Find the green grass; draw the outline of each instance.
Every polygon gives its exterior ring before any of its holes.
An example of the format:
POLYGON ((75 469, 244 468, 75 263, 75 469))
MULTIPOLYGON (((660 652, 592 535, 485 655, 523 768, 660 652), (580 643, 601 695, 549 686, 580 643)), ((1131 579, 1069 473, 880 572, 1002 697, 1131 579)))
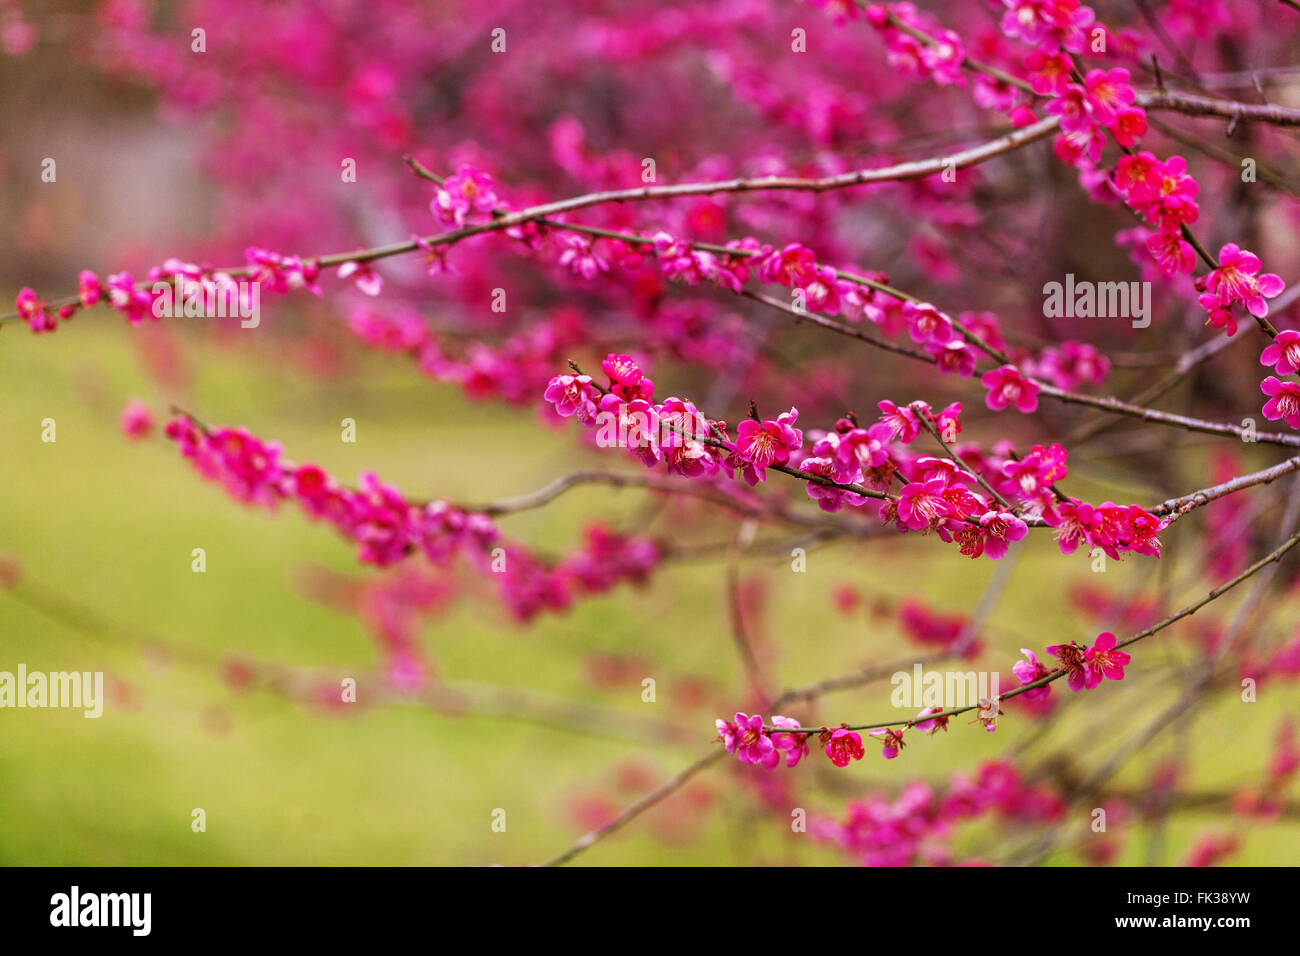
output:
MULTIPOLYGON (((241 424, 349 481, 368 467, 412 495, 477 501, 531 490, 572 468, 572 457, 620 468, 538 424, 532 412, 467 402, 395 359, 363 355, 358 374, 330 383, 306 378, 281 357, 184 334, 185 355, 199 372, 192 388, 163 393, 142 376, 132 340, 146 333, 93 312, 40 339, 12 326, 0 336, 0 549, 19 555, 28 578, 94 610, 114 626, 61 623, 0 592, 0 669, 106 670, 134 688, 136 708, 109 707, 99 721, 61 710, 0 710, 0 864, 520 864, 544 861, 584 832, 568 811, 574 794, 601 794, 621 806, 637 795, 614 787, 617 768, 634 759, 659 779, 683 767, 710 746, 712 708, 684 711, 673 703, 679 675, 705 676, 718 686, 717 713, 744 705, 718 561, 687 561, 665 569, 645 591, 626 588, 524 629, 510 624, 490 601, 464 600, 424 629, 423 643, 447 681, 527 689, 664 727, 664 732, 627 739, 596 721, 560 721, 556 727, 487 715, 449 717, 418 706, 362 706, 347 716, 324 716, 267 691, 233 695, 212 665, 142 653, 148 640, 212 656, 237 652, 261 660, 361 674, 376 664, 375 647, 358 620, 301 597, 291 581, 305 563, 362 575, 347 544, 290 508, 274 515, 238 506, 195 475, 167 442, 127 443, 115 420, 127 397, 142 397, 161 413, 172 400, 212 422, 241 424), (644 654, 658 683, 658 703, 641 703, 638 686, 617 692, 592 689, 584 678, 584 656, 597 651, 644 654), (339 422, 357 419, 358 443, 340 442, 339 422), (191 549, 206 549, 207 573, 191 572, 191 549), (207 832, 191 832, 191 810, 206 810, 207 832), (57 443, 39 440, 46 417, 57 422, 57 443), (205 729, 214 712, 226 715, 228 733, 205 729), (507 810, 506 833, 490 829, 495 808, 507 810)), ((841 581, 878 593, 917 593, 951 612, 976 604, 995 567, 913 537, 812 551, 806 574, 791 574, 788 559, 754 559, 745 571, 765 576, 769 612, 761 627, 782 685, 795 685, 910 652, 895 627, 835 613, 828 596, 841 581)), ((685 842, 663 842, 654 819, 639 821, 580 859, 602 864, 838 863, 839 853, 792 836, 780 818, 756 812, 730 761, 701 778, 715 798, 685 842)), ((913 741, 899 761, 869 759, 837 773, 822 762, 791 773, 800 805, 838 814, 846 799, 921 776, 937 781, 1001 752, 1033 730, 1010 720, 993 736, 956 721, 945 737, 913 741)), ((1064 603, 1068 583, 1092 578, 1085 558, 1065 559, 1040 536, 1032 541, 988 628, 987 667, 1009 667, 1019 647, 1093 636, 1106 625, 1078 618, 1064 603)), ((1161 664, 1190 656, 1191 646, 1174 630, 1137 649, 1131 680, 1094 692, 1114 699, 1105 708, 1077 700, 1032 755, 1067 746, 1089 767, 1178 692, 1159 677, 1161 664)), ((1218 701, 1187 734, 1198 787, 1226 788, 1258 780, 1279 715, 1298 704, 1294 687, 1266 687, 1258 704, 1218 701)), ((641 493, 586 487, 542 509, 502 519, 506 534, 554 552, 571 546, 587 518, 632 519, 644 501, 641 493)), ((794 715, 830 723, 889 715, 888 685, 830 696, 820 709, 794 715)), ((1297 827, 1252 827, 1238 862, 1283 863, 1297 827)), ((729 520, 688 517, 659 523, 660 532, 699 542, 726 540, 729 520)), ((1166 839, 1175 859, 1211 817, 1181 814, 1171 821, 1166 839)), ((1149 579, 1150 563, 1112 564, 1104 583, 1122 593, 1149 579)), ((1169 734, 1120 774, 1129 786, 1179 738, 1169 734)), ((958 847, 991 850, 992 830, 977 826, 957 838, 958 847)), ((1144 862, 1145 832, 1129 842, 1122 862, 1144 862)), ((685 812, 680 798, 658 812, 664 821, 685 812)), ((1175 598, 1193 597, 1202 585, 1192 581, 1175 598)), ((1050 863, 1078 862, 1062 851, 1050 863)))

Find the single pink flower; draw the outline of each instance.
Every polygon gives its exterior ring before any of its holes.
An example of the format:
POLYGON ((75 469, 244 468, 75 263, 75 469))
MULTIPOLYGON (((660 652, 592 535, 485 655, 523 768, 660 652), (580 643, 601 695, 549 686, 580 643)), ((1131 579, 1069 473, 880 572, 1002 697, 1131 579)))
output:
POLYGON ((564 374, 551 379, 544 393, 545 400, 555 405, 556 412, 563 417, 576 416, 579 421, 585 424, 594 423, 597 412, 597 404, 601 394, 594 385, 590 376, 582 375, 564 374))
POLYGON ((942 729, 947 732, 949 717, 941 717, 934 719, 923 719, 942 712, 942 708, 934 707, 927 707, 918 712, 917 719, 912 726, 919 732, 932 734, 942 729))
POLYGON ((878 738, 882 741, 882 755, 884 759, 893 759, 897 757, 900 751, 905 745, 903 738, 903 730, 896 730, 892 728, 877 728, 868 732, 870 736, 878 738))
POLYGON ((912 482, 903 486, 897 501, 897 512, 899 523, 908 528, 919 531, 930 530, 938 526, 939 522, 953 514, 952 508, 943 496, 948 484, 942 475, 936 475, 923 482, 912 482))
POLYGON ((836 767, 846 767, 851 760, 861 760, 865 753, 860 735, 845 728, 838 728, 831 732, 823 731, 821 735, 822 740, 825 744, 826 753, 836 767))
POLYGON ((1099 685, 1102 679, 1121 680, 1124 676, 1123 667, 1131 662, 1131 657, 1127 652, 1115 649, 1116 638, 1113 633, 1105 632, 1100 634, 1093 646, 1086 651, 1085 660, 1088 670, 1087 686, 1091 688, 1099 685))
POLYGON ((154 428, 155 421, 151 410, 149 406, 137 399, 130 399, 124 409, 120 418, 120 426, 123 433, 129 439, 137 441, 149 436, 154 428))
POLYGON ((1273 366, 1279 375, 1293 374, 1300 370, 1300 332, 1289 329, 1280 331, 1272 343, 1263 350, 1260 359, 1262 365, 1273 366))
POLYGON ((1267 376, 1261 384, 1261 390, 1271 397, 1262 410, 1265 417, 1270 420, 1283 419, 1290 428, 1300 429, 1300 384, 1282 381, 1273 376, 1267 376))
POLYGON ((1013 404, 1022 412, 1026 414, 1032 413, 1037 409, 1040 386, 1026 378, 1015 366, 1008 364, 984 373, 980 382, 989 390, 985 403, 991 410, 1000 411, 1013 404))
POLYGON ((998 560, 1007 554, 1008 545, 1024 538, 1029 530, 1024 521, 1009 512, 988 511, 980 519, 980 525, 984 532, 984 552, 993 560, 998 560))
MULTIPOLYGON (((1027 660, 1016 662, 1012 669, 1013 673, 1021 685, 1031 684, 1050 674, 1049 668, 1042 664, 1034 652, 1022 647, 1021 652, 1027 660)), ((1040 699, 1049 696, 1051 691, 1050 685, 1045 685, 1025 692, 1020 696, 1027 700, 1040 699)))
POLYGON ((737 427, 736 451, 740 458, 754 465, 759 482, 765 480, 765 469, 774 464, 784 464, 789 461, 791 453, 798 451, 802 444, 802 431, 793 427, 798 417, 798 410, 792 407, 788 413, 783 413, 775 420, 758 421, 753 419, 744 419, 737 427))
POLYGON ((1062 666, 1066 672, 1068 683, 1072 690, 1077 691, 1088 686, 1089 677, 1083 648, 1076 644, 1069 644, 1053 645, 1046 648, 1047 652, 1061 661, 1062 666))
POLYGON ((1220 303, 1225 306, 1238 301, 1255 317, 1260 318, 1267 316, 1269 308, 1266 300, 1277 296, 1285 289, 1285 282, 1275 274, 1259 275, 1261 264, 1258 257, 1233 243, 1228 243, 1221 247, 1219 255, 1219 266, 1210 272, 1206 279, 1206 287, 1208 292, 1216 295, 1220 303))

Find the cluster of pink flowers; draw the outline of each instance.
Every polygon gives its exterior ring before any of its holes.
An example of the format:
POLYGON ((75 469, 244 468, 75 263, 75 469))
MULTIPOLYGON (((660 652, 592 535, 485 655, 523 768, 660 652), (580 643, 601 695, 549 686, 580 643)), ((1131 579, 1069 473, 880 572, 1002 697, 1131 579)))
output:
MULTIPOLYGON (((759 764, 770 769, 779 763, 783 754, 787 767, 794 767, 809 751, 808 741, 814 732, 806 730, 796 733, 782 732, 782 728, 802 728, 798 721, 782 716, 773 716, 771 728, 766 727, 760 714, 751 716, 738 712, 732 721, 717 719, 715 723, 720 739, 729 753, 734 753, 743 764, 759 764)), ((833 729, 823 727, 815 732, 833 766, 844 768, 852 761, 864 759, 865 751, 861 735, 845 726, 833 729)), ((882 741, 882 756, 886 759, 894 759, 904 745, 903 734, 905 729, 877 728, 869 731, 869 735, 882 741)), ((932 732, 940 721, 928 721, 924 729, 932 732)), ((924 710, 920 716, 928 716, 924 710)))
POLYGON ((166 434, 204 477, 223 485, 232 496, 243 502, 273 508, 291 499, 311 518, 325 521, 356 545, 360 562, 387 568, 418 552, 436 565, 443 566, 464 555, 498 580, 502 602, 515 619, 526 622, 542 611, 566 611, 576 594, 598 594, 624 581, 642 583, 661 558, 661 548, 648 538, 620 535, 600 526, 589 527, 583 548, 551 565, 524 546, 503 540, 495 524, 484 514, 460 509, 444 501, 414 503, 370 472, 361 475, 359 489, 346 488, 316 464, 298 465, 282 457, 280 446, 237 428, 203 429, 183 415, 168 422, 166 434))
POLYGON ((442 343, 424 318, 412 311, 402 311, 390 316, 365 308, 357 308, 349 314, 349 327, 360 338, 375 348, 409 356, 422 373, 436 380, 458 386, 472 399, 497 399, 520 405, 533 403, 537 392, 551 378, 551 371, 563 352, 581 340, 583 330, 571 311, 561 310, 551 320, 539 323, 492 346, 477 341, 465 348, 463 355, 453 355, 442 343))
POLYGON ((1061 389, 1074 390, 1083 384, 1102 385, 1111 371, 1111 361, 1091 344, 1066 339, 1058 346, 1049 346, 1043 349, 1031 364, 1031 375, 1046 380, 1061 389))
MULTIPOLYGON (((771 727, 766 726, 761 716, 737 713, 732 721, 718 719, 714 722, 728 753, 735 753, 742 763, 775 767, 784 752, 787 765, 792 767, 809 752, 808 742, 815 734, 833 765, 842 768, 866 756, 862 735, 845 724, 837 728, 804 729, 797 721, 781 716, 773 717, 771 727)), ((888 760, 897 758, 906 745, 905 735, 910 729, 930 736, 947 728, 950 717, 934 706, 921 709, 914 719, 895 727, 874 727, 867 734, 881 745, 881 758, 888 760)), ((978 721, 990 732, 996 731, 998 717, 1002 712, 999 699, 980 700, 978 721)))
POLYGON ((885 5, 870 5, 866 11, 866 20, 879 30, 888 50, 889 63, 899 75, 929 79, 940 85, 966 86, 961 64, 966 56, 965 45, 958 34, 941 26, 933 17, 922 13, 909 1, 885 5), (936 44, 924 44, 910 34, 895 26, 895 22, 925 32, 936 40, 936 44))
POLYGON ((1094 164, 1099 161, 1106 142, 1105 132, 1109 131, 1120 146, 1130 149, 1147 130, 1145 111, 1134 104, 1137 95, 1129 82, 1129 71, 1123 68, 1093 69, 1087 73, 1082 84, 1070 81, 1068 72, 1062 77, 1060 70, 1069 62, 1059 60, 1046 68, 1057 80, 1058 86, 1046 108, 1047 113, 1060 117, 1061 134, 1056 141, 1056 154, 1067 162, 1075 163, 1086 160, 1094 164))
POLYGON ((1269 314, 1268 299, 1275 298, 1285 289, 1285 283, 1278 275, 1270 273, 1260 275, 1261 263, 1258 257, 1233 243, 1228 243, 1221 247, 1217 267, 1202 279, 1198 279, 1198 289, 1203 283, 1205 290, 1197 299, 1209 314, 1208 325, 1224 328, 1228 335, 1235 334, 1237 324, 1232 310, 1234 305, 1240 305, 1252 316, 1262 319, 1269 314))
POLYGON ((584 531, 585 542, 579 550, 564 558, 557 566, 557 572, 586 594, 596 594, 609 591, 622 582, 645 583, 662 558, 662 549, 655 541, 644 537, 618 534, 601 523, 590 523, 584 531))
POLYGON ((1099 548, 1110 558, 1119 559, 1124 552, 1130 551, 1154 557, 1160 557, 1162 545, 1157 534, 1168 526, 1168 520, 1159 518, 1137 505, 1119 505, 1109 502, 1095 506, 1070 497, 1044 512, 1044 518, 1054 529, 1062 553, 1072 554, 1082 542, 1090 551, 1099 548))
POLYGON ((367 471, 361 476, 359 489, 345 488, 316 464, 297 465, 282 457, 279 443, 265 442, 241 428, 202 429, 187 417, 179 416, 167 423, 166 434, 204 477, 222 484, 237 500, 273 508, 288 500, 296 501, 308 516, 326 521, 357 545, 359 561, 381 567, 390 566, 419 550, 435 563, 444 564, 465 546, 484 553, 496 543, 500 534, 490 519, 480 514, 464 512, 441 501, 418 505, 407 501, 398 490, 367 471))
POLYGON ((1006 35, 1038 48, 1041 53, 1084 53, 1087 48, 1088 32, 1096 20, 1094 10, 1076 0, 1001 0, 1005 8, 1001 21, 1001 30, 1006 35))
POLYGON ((448 604, 454 593, 447 579, 430 576, 406 565, 391 574, 362 584, 355 596, 355 610, 367 627, 384 655, 384 673, 391 686, 404 692, 418 692, 427 688, 433 676, 433 667, 426 659, 419 645, 419 625, 448 604))
POLYGON ((817 839, 837 845, 864 866, 903 866, 915 864, 948 865, 955 861, 946 844, 955 825, 992 815, 1017 824, 1033 824, 1059 821, 1066 812, 1066 800, 1054 789, 1024 782, 1009 761, 983 763, 972 777, 962 772, 953 773, 948 786, 940 795, 924 782, 909 782, 892 802, 877 796, 849 802, 843 821, 813 815, 809 822, 809 833, 817 839))
POLYGON ((15 308, 20 318, 27 323, 30 329, 35 333, 39 333, 53 331, 57 326, 57 321, 46 302, 38 296, 32 288, 23 287, 15 298, 15 308))
MULTIPOLYGON (((619 445, 650 468, 664 462, 669 472, 690 477, 712 478, 725 466, 730 452, 732 466, 752 466, 754 480, 762 480, 758 468, 772 465, 780 454, 776 448, 769 449, 766 440, 755 435, 750 450, 766 463, 760 467, 725 441, 726 423, 708 420, 689 400, 672 397, 654 404, 652 382, 629 356, 610 354, 601 365, 609 379, 608 386, 598 386, 590 375, 575 372, 555 376, 547 385, 544 397, 561 417, 571 417, 589 428, 601 427, 597 438, 602 445, 619 445)), ((784 423, 773 423, 779 436, 784 423)))
MULTIPOLYGON (((1022 686, 1034 683, 1047 676, 1063 671, 1071 690, 1092 689, 1100 685, 1103 679, 1122 680, 1124 676, 1124 667, 1132 661, 1128 652, 1116 649, 1116 636, 1109 632, 1101 633, 1091 647, 1085 647, 1076 643, 1053 645, 1046 648, 1048 654, 1058 659, 1059 667, 1049 669, 1030 649, 1021 649, 1026 659, 1015 663, 1013 673, 1022 686)), ((1050 695, 1050 683, 1021 693, 1026 700, 1045 698, 1050 695)))
MULTIPOLYGON (((898 624, 905 636, 921 645, 947 649, 952 648, 965 633, 970 619, 964 614, 945 614, 931 609, 918 599, 908 598, 897 609, 898 624)), ((981 651, 981 641, 971 640, 963 649, 963 657, 974 657, 981 651)))
POLYGON ((322 293, 317 282, 320 272, 319 263, 313 259, 304 259, 295 255, 286 256, 258 247, 250 247, 245 250, 245 257, 248 267, 249 278, 258 283, 261 289, 281 294, 296 290, 305 290, 319 297, 322 293))
MULTIPOLYGON (((783 733, 765 728, 763 717, 737 712, 731 722, 719 718, 715 722, 718 734, 728 753, 734 753, 741 763, 761 765, 770 769, 778 765, 784 755, 786 766, 793 767, 809 752, 807 742, 808 734, 783 733)), ((787 727, 796 728, 801 726, 797 720, 779 715, 772 718, 772 727, 777 728, 787 727)))
POLYGON ((977 487, 974 474, 953 459, 921 458, 914 463, 918 473, 902 486, 897 498, 884 502, 880 511, 883 520, 894 523, 900 530, 918 531, 922 533, 936 532, 943 541, 958 541, 963 553, 975 558, 984 554, 995 561, 1005 555, 1009 544, 1022 539, 1027 533, 1027 524, 1013 513, 1003 510, 977 487))
MULTIPOLYGON (((1128 551, 1159 557, 1161 545, 1157 534, 1168 524, 1136 505, 1090 504, 1059 494, 1053 486, 1067 475, 1064 448, 1036 446, 1025 456, 1016 455, 1008 444, 999 445, 999 455, 986 456, 974 445, 955 448, 960 459, 908 455, 896 445, 912 443, 926 426, 953 439, 960 431, 961 403, 954 403, 937 414, 923 401, 904 406, 881 400, 879 422, 863 428, 853 417, 839 419, 831 432, 811 431, 811 448, 806 450, 795 407, 771 420, 753 414, 739 425, 737 441, 730 440, 726 422, 708 418, 688 400, 673 398, 653 403, 653 384, 630 356, 611 354, 602 364, 610 384, 600 385, 590 376, 576 371, 552 377, 544 396, 561 417, 571 417, 597 432, 597 444, 621 446, 649 468, 664 462, 669 472, 695 478, 742 477, 751 485, 764 480, 771 466, 793 468, 806 477, 805 492, 827 512, 866 507, 872 500, 866 490, 880 491, 879 517, 901 531, 935 532, 944 542, 956 542, 963 554, 997 560, 1028 533, 1026 515, 1055 529, 1063 553, 1073 553, 1081 542, 1117 558, 1128 551), (1020 503, 1010 510, 987 494, 986 484, 1020 503), (904 480, 896 493, 892 490, 899 475, 904 480)), ((1008 365, 998 371, 1000 384, 990 393, 1006 399, 1019 373, 1008 365)))

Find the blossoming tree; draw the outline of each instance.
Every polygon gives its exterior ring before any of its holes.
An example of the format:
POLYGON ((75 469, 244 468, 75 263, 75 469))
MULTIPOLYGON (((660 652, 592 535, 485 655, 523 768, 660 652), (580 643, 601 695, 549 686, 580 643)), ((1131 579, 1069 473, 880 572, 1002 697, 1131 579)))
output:
MULTIPOLYGON (((590 527, 583 546, 559 556, 509 534, 511 514, 545 506, 579 484, 633 489, 721 526, 732 635, 740 677, 698 724, 700 758, 610 816, 552 862, 570 861, 725 760, 730 798, 764 807, 772 828, 808 834, 869 865, 950 862, 952 828, 981 817, 1040 836, 1001 861, 1034 862, 1067 843, 1093 863, 1114 858, 1117 838, 1080 839, 1094 809, 1159 817, 1186 805, 1220 808, 1258 825, 1297 812, 1284 796, 1300 762, 1291 723, 1282 720, 1256 787, 1191 787, 1184 763, 1154 759, 1143 792, 1118 786, 1115 773, 1208 703, 1300 677, 1293 609, 1300 495, 1300 337, 1284 276, 1296 270, 1295 138, 1300 110, 1289 107, 1300 12, 1294 4, 1192 0, 1084 5, 1077 0, 983 0, 938 4, 765 0, 422 3, 376 0, 362 7, 195 0, 163 15, 134 0, 106 0, 81 29, 80 53, 107 75, 155 90, 169 117, 199 137, 215 195, 239 197, 202 247, 141 270, 68 268, 66 290, 22 288, 5 323, 65 335, 114 311, 132 325, 175 322, 224 300, 259 348, 277 349, 317 332, 276 318, 295 309, 350 330, 354 347, 387 353, 437 384, 534 414, 573 470, 516 498, 472 503, 426 498, 367 472, 354 482, 261 436, 257 422, 221 426, 222 408, 171 409, 162 432, 200 479, 221 484, 235 504, 328 524, 374 569, 469 567, 520 626, 597 595, 620 596, 691 553, 675 523, 590 527), (829 613, 872 613, 920 646, 795 687, 783 682, 772 642, 759 643, 739 559, 776 554, 775 575, 800 573, 809 549, 836 542, 864 557, 825 598, 829 613), (1044 590, 1025 641, 988 625, 1008 580, 998 573, 977 605, 943 612, 918 594, 871 594, 870 564, 907 551, 941 568, 1013 561, 1040 539, 1033 561, 1095 572, 1138 566, 1140 585, 1044 590), (919 666, 965 672, 976 661, 1007 683, 975 701, 939 695, 899 712, 879 683, 919 666), (1051 752, 1026 748, 1065 705, 1109 718, 1106 754, 1080 764, 1066 738, 1051 752), (1008 738, 1001 756, 971 773, 909 773, 908 756, 985 732, 1008 738), (798 796, 816 761, 847 774, 880 757, 887 761, 847 804, 798 796), (1150 667, 1179 690, 1149 724, 1124 723, 1125 685, 1150 667), (1044 283, 1075 287, 1125 307, 1055 315, 1044 308, 1044 283), (1114 488, 1154 489, 1113 502, 1079 490, 1101 458, 1114 488), (1197 641, 1174 669, 1155 647, 1182 629, 1197 641), (1117 286, 1150 289, 1151 314, 1143 319, 1117 286), (1082 642, 1061 624, 1094 616, 1104 623, 1082 642), (305 157, 325 157, 329 175, 307 174, 305 157)), ((392 621, 384 679, 399 693, 436 683, 410 630, 437 594, 398 575, 373 594, 392 621)), ((1237 836, 1215 833, 1184 849, 1191 864, 1231 858, 1237 836)), ((26 55, 42 27, 7 7, 10 52, 26 55)), ((121 417, 128 437, 150 437, 161 409, 135 401, 121 417)))

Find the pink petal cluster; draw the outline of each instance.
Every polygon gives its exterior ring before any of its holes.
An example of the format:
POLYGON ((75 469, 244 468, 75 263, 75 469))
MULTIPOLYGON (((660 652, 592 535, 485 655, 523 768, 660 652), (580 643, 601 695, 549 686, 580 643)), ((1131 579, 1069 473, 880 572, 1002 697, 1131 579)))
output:
POLYGON ((371 472, 362 473, 358 489, 347 488, 315 464, 298 465, 282 457, 280 445, 262 441, 242 428, 203 428, 183 415, 168 422, 166 433, 203 477, 222 484, 232 496, 243 502, 273 508, 292 499, 307 516, 331 524, 341 535, 355 543, 360 562, 387 568, 418 552, 440 567, 459 556, 467 558, 497 580, 502 602, 513 617, 526 622, 542 611, 563 611, 571 605, 575 594, 598 594, 624 581, 642 583, 661 558, 660 547, 647 538, 617 534, 600 525, 589 527, 583 547, 552 564, 522 545, 504 540, 489 516, 438 501, 423 503, 410 501, 371 472))
POLYGON ((875 796, 850 801, 842 821, 814 815, 809 821, 809 834, 818 840, 835 845, 864 866, 948 865, 954 862, 947 844, 957 826, 984 818, 993 818, 1019 826, 1057 822, 1064 817, 1067 804, 1063 796, 1047 786, 1023 782, 1014 768, 1004 760, 982 764, 973 776, 960 772, 953 773, 946 788, 938 792, 924 782, 908 782, 893 801, 875 796))
MULTIPOLYGON (((770 770, 779 764, 784 756, 787 767, 793 767, 808 753, 807 734, 784 733, 766 728, 761 715, 749 715, 738 711, 731 722, 718 718, 715 723, 719 735, 728 753, 734 753, 741 763, 762 765, 770 770)), ((790 727, 797 728, 801 725, 794 719, 778 715, 772 718, 772 728, 790 727)))

